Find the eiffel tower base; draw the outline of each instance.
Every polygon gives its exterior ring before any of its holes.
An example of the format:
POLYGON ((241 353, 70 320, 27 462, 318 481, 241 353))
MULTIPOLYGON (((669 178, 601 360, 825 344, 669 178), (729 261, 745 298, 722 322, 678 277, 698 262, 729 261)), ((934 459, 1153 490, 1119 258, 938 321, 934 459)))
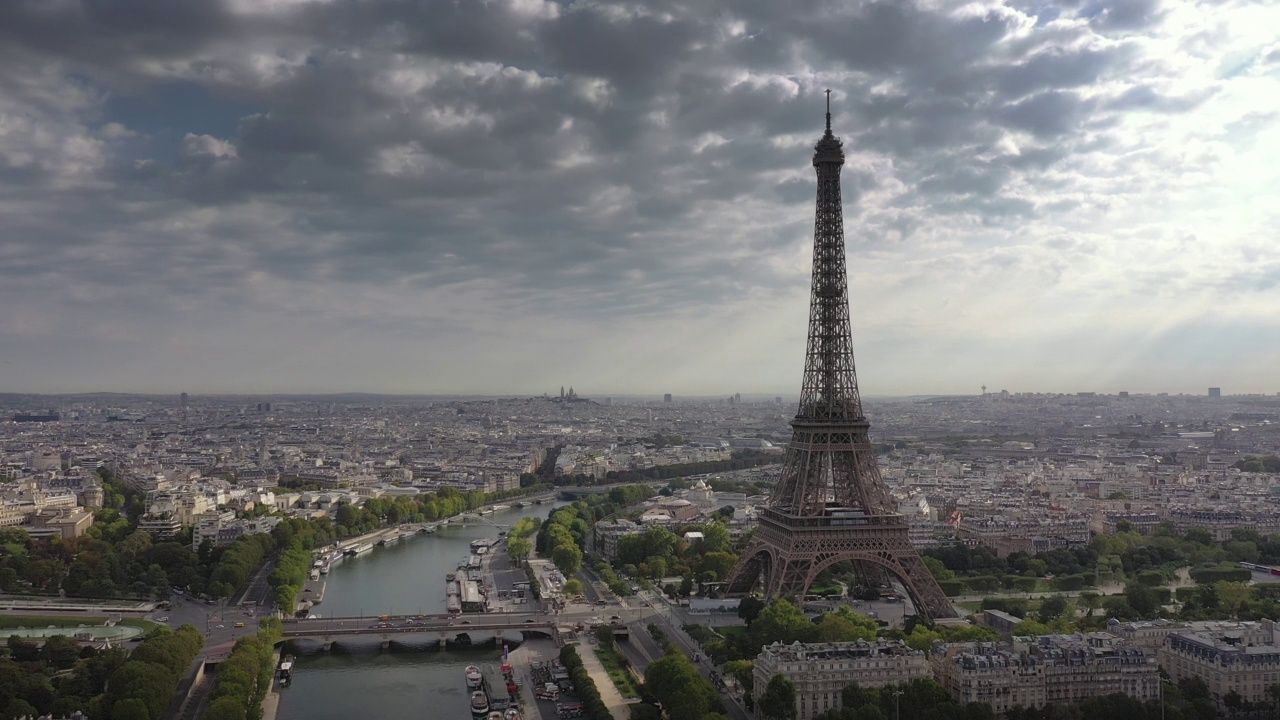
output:
POLYGON ((832 525, 822 519, 790 517, 768 509, 761 513, 759 525, 726 590, 729 595, 741 596, 751 592, 758 580, 762 580, 766 598, 785 598, 799 605, 818 575, 835 563, 847 561, 854 563, 861 577, 874 577, 885 572, 898 579, 916 608, 916 613, 925 619, 956 618, 955 610, 909 541, 907 526, 900 516, 869 517, 866 525, 832 525))

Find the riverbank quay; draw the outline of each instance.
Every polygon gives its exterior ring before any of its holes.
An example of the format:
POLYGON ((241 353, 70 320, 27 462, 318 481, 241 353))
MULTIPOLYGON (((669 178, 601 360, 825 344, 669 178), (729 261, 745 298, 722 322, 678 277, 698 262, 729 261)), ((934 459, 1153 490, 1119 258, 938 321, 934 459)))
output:
POLYGON ((280 693, 279 670, 282 653, 281 646, 277 646, 273 656, 273 674, 272 685, 263 699, 262 706, 261 720, 276 720, 279 711, 280 693))

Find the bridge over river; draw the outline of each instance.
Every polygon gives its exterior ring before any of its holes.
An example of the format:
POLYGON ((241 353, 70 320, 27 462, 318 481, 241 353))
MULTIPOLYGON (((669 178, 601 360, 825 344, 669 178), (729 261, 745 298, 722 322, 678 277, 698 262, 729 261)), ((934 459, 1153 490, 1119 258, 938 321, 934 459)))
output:
POLYGON ((561 633, 580 620, 576 617, 535 613, 488 613, 461 615, 365 616, 284 620, 282 637, 286 640, 312 640, 322 643, 324 649, 329 650, 333 643, 345 640, 378 639, 385 650, 393 641, 406 644, 466 645, 505 640, 521 642, 527 633, 536 633, 561 642, 561 633))

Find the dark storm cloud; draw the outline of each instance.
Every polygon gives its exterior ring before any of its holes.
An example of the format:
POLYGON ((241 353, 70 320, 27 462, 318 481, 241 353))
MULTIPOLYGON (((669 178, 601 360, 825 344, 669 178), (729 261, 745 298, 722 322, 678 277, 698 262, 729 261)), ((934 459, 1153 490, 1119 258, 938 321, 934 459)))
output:
MULTIPOLYGON (((820 131, 823 88, 833 88, 834 124, 850 158, 844 174, 847 212, 868 225, 849 235, 860 243, 892 243, 935 232, 932 217, 962 218, 974 227, 997 228, 1081 206, 1091 190, 1072 160, 1120 146, 1120 117, 1137 112, 1172 120, 1203 105, 1215 91, 1175 92, 1146 74, 1155 64, 1132 37, 1158 25, 1168 12, 1158 2, 1017 2, 1007 7, 886 1, 545 3, 535 0, 460 2, 289 3, 137 0, 127 3, 0 3, 0 117, 16 118, 0 136, 0 270, 18 291, 49 284, 76 288, 67 301, 91 316, 126 307, 130 316, 181 319, 191 306, 221 317, 278 313, 281 322, 312 302, 323 317, 366 319, 398 292, 442 303, 487 294, 515 307, 508 316, 611 322, 728 306, 749 296, 763 307, 803 286, 805 271, 795 259, 810 239, 811 145, 820 131)), ((394 307, 380 322, 467 324, 448 309, 394 307)), ((33 307, 28 314, 58 331, 58 310, 33 307)))

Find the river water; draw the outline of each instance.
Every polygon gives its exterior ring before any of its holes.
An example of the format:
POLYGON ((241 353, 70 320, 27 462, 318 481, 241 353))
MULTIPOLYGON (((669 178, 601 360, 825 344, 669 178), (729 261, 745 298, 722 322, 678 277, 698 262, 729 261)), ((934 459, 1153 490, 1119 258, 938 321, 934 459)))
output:
MULTIPOLYGON (((468 720, 471 715, 462 671, 466 665, 496 660, 501 650, 492 645, 471 649, 382 652, 376 639, 370 638, 323 653, 317 645, 291 644, 289 651, 298 655, 292 683, 282 691, 278 720, 352 720, 380 718, 400 720, 468 720)), ((498 535, 494 524, 507 528, 525 515, 545 519, 558 504, 547 503, 485 515, 483 524, 451 524, 430 535, 422 534, 337 563, 329 571, 324 601, 313 610, 324 617, 393 614, 435 614, 445 612, 445 575, 467 557, 471 540, 498 535)))

